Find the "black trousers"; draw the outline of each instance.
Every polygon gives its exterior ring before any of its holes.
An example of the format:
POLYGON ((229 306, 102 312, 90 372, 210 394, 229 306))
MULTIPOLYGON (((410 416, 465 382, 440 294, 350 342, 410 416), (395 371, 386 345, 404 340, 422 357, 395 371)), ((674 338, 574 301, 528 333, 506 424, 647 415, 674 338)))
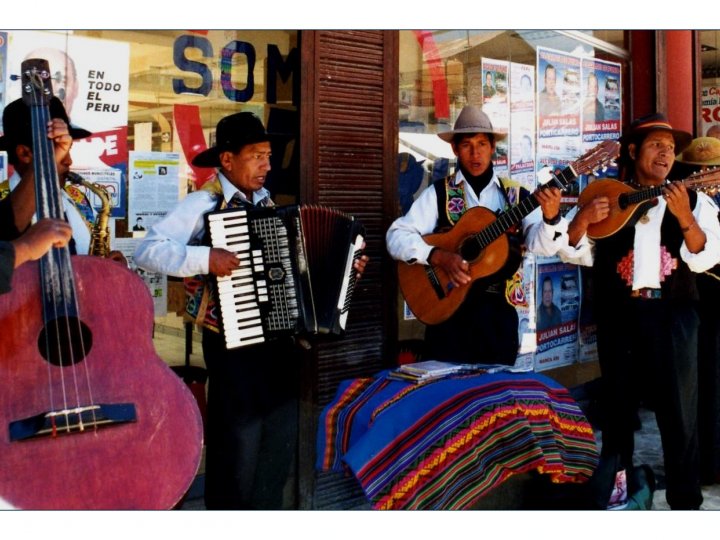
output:
POLYGON ((299 363, 295 348, 290 341, 277 341, 227 351, 222 336, 205 329, 203 336, 203 352, 208 371, 205 490, 205 504, 208 509, 283 509, 283 493, 288 478, 294 467, 297 454, 299 363))
POLYGON ((439 324, 426 326, 423 358, 465 363, 477 363, 514 365, 519 348, 518 327, 518 316, 514 307, 509 304, 502 293, 490 293, 473 288, 455 313, 447 320, 439 324))
POLYGON ((697 509, 703 501, 699 479, 699 456, 697 410, 697 390, 698 384, 697 353, 699 316, 693 303, 679 303, 662 300, 628 299, 611 307, 605 306, 597 311, 598 323, 598 351, 602 376, 603 404, 606 419, 602 435, 602 451, 603 455, 620 454, 622 465, 631 467, 634 448, 634 418, 639 403, 642 399, 654 409, 662 441, 667 488, 666 495, 668 504, 674 509, 697 509))

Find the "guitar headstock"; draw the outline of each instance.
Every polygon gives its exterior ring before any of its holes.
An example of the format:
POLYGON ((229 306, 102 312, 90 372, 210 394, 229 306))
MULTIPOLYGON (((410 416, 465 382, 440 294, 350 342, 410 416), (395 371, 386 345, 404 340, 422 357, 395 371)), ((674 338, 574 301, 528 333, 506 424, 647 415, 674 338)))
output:
POLYGON ((579 175, 596 171, 607 166, 619 156, 621 144, 617 141, 603 141, 562 170, 555 170, 551 175, 551 182, 547 182, 544 186, 554 185, 562 190, 567 189, 571 182, 575 181, 579 175))
POLYGON ((21 65, 22 98, 24 103, 29 107, 36 106, 48 106, 53 95, 51 74, 48 61, 44 59, 33 58, 23 61, 21 65))
POLYGON ((611 164, 619 155, 621 146, 618 140, 612 141, 608 140, 602 142, 584 154, 573 163, 573 167, 577 175, 592 173, 611 164))
POLYGON ((696 190, 705 192, 711 195, 715 195, 720 189, 720 167, 713 167, 695 173, 684 180, 684 183, 696 190))

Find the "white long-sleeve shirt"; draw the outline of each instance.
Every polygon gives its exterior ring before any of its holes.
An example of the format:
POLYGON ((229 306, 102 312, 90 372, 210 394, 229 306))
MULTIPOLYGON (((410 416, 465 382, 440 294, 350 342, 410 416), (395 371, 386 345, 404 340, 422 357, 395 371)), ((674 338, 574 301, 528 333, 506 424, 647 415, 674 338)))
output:
MULTIPOLYGON (((658 204, 648 210, 646 220, 639 220, 635 225, 633 268, 633 290, 644 288, 661 288, 661 247, 660 238, 662 222, 667 208, 666 200, 659 196, 658 204)), ((718 219, 718 207, 712 199, 702 192, 698 192, 697 203, 693 211, 694 218, 707 237, 704 249, 698 253, 691 253, 683 240, 680 250, 681 258, 693 272, 703 272, 720 263, 720 223, 718 219)), ((585 234, 574 249, 569 245, 560 249, 559 256, 566 262, 588 266, 592 266, 594 259, 594 241, 585 234)), ((574 209, 568 218, 572 220, 578 209, 574 209)))
MULTIPOLYGON (((422 236, 433 232, 438 222, 438 207, 435 187, 431 185, 422 192, 405 215, 396 219, 385 234, 388 252, 394 259, 421 264, 427 264, 432 247, 423 240, 422 236)), ((569 222, 563 217, 557 225, 549 225, 543 221, 541 208, 538 207, 522 220, 526 248, 531 252, 543 256, 553 256, 562 248, 569 249, 567 230, 569 222)), ((455 178, 455 185, 463 183, 467 208, 481 206, 493 211, 503 210, 506 202, 501 183, 496 174, 478 196, 459 170, 455 178)))
MULTIPOLYGON (((60 190, 61 200, 67 223, 71 226, 73 239, 75 243, 75 250, 77 254, 84 255, 89 254, 91 238, 91 228, 94 223, 89 223, 85 220, 69 195, 64 190, 60 190)), ((15 189, 22 179, 16 170, 8 180, 11 191, 15 189)), ((32 223, 37 222, 37 213, 32 218, 32 223)), ((92 209, 94 216, 95 211, 92 209)))
MULTIPOLYGON (((133 257, 136 265, 148 271, 157 272, 177 277, 187 277, 199 274, 209 274, 210 246, 200 245, 205 233, 205 214, 216 209, 218 200, 212 192, 202 189, 189 194, 170 212, 160 221, 153 225, 137 247, 133 257)), ((243 200, 248 199, 220 173, 218 174, 225 201, 229 202, 235 193, 239 193, 243 200)), ((253 204, 257 204, 265 198, 269 198, 269 192, 262 188, 253 193, 253 204)))

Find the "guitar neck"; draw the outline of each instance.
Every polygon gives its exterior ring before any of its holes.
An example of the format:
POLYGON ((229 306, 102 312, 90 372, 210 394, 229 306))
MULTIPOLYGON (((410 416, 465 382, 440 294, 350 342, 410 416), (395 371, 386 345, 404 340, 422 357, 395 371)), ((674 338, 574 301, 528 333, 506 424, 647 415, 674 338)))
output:
MULTIPOLYGON (((533 211, 540 206, 539 202, 533 193, 519 203, 498 215, 495 221, 479 232, 476 236, 481 248, 486 247, 509 230, 509 229, 518 224, 533 211)), ((569 184, 577 177, 577 173, 573 169, 572 164, 558 173, 552 173, 552 179, 544 184, 540 189, 546 189, 550 187, 557 187, 562 190, 566 189, 569 184)))

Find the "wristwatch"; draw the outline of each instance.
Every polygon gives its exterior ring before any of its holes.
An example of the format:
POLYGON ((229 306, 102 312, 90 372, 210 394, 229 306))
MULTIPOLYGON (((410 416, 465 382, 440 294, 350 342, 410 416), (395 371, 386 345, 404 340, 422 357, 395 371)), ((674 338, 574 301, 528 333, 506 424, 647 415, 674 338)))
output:
POLYGON ((551 225, 556 225, 560 222, 561 218, 561 214, 559 212, 554 218, 550 219, 545 218, 544 214, 543 216, 543 220, 546 224, 551 225))

